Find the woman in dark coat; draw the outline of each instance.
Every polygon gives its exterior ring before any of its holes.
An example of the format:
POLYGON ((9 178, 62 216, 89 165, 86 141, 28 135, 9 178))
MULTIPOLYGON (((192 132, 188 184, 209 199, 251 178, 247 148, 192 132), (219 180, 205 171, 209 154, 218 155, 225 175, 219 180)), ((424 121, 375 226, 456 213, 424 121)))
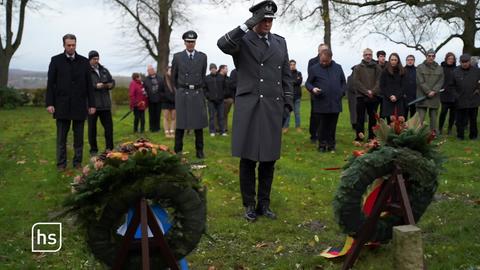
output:
POLYGON ((404 103, 405 99, 405 91, 404 87, 405 83, 405 71, 398 54, 397 53, 393 53, 389 56, 389 60, 381 76, 380 81, 380 93, 382 97, 382 109, 381 116, 385 118, 389 124, 390 122, 390 116, 394 115, 399 116, 406 116, 404 111, 405 107, 404 103))
POLYGON ((454 71, 456 67, 456 56, 452 52, 448 52, 445 57, 445 61, 441 63, 444 73, 444 82, 443 87, 444 91, 440 93, 441 109, 439 120, 439 131, 441 135, 448 111, 449 112, 448 127, 448 135, 450 135, 455 121, 456 99, 455 93, 454 78, 454 71))

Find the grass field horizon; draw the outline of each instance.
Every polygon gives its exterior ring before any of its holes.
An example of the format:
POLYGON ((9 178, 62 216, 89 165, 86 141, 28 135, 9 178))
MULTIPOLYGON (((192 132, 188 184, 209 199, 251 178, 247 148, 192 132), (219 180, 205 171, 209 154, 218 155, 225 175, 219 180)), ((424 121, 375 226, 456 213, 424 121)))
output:
MULTIPOLYGON (((238 158, 231 157, 230 149, 231 135, 210 137, 205 128, 205 169, 201 170, 203 184, 207 186, 207 215, 208 237, 203 237, 198 247, 187 258, 191 269, 206 269, 210 266, 220 269, 340 269, 343 260, 327 260, 317 255, 329 246, 340 246, 345 238, 333 217, 332 200, 340 179, 340 171, 323 170, 332 167, 343 167, 346 159, 356 147, 352 143, 354 136, 349 120, 346 99, 337 129, 337 148, 336 152, 318 153, 316 146, 309 141, 308 124, 310 102, 305 98, 302 102, 302 132, 297 132, 293 126, 294 118, 292 113, 290 131, 283 136, 282 157, 276 164, 275 177, 273 183, 271 208, 278 214, 278 219, 273 221, 260 218, 255 224, 244 221, 238 179, 238 158)), ((69 131, 68 148, 68 165, 70 169, 65 173, 58 173, 55 164, 55 122, 43 107, 21 107, 14 110, 0 110, 0 269, 106 269, 89 251, 81 232, 72 217, 52 221, 63 222, 63 247, 58 253, 31 253, 31 228, 34 223, 48 221, 52 215, 61 209, 62 202, 70 192, 70 185, 75 171, 71 169, 73 133, 69 131)), ((438 148, 447 159, 439 181, 439 187, 434 200, 418 224, 422 231, 426 264, 428 269, 441 270, 459 269, 480 270, 480 141, 458 141, 453 137, 442 137, 434 142, 443 142, 438 148)), ((386 244, 375 250, 363 250, 354 269, 393 269, 393 248, 391 244, 386 244)), ((132 115, 119 123, 120 118, 128 111, 128 106, 116 106, 114 110, 114 135, 115 145, 136 139, 138 134, 132 134, 132 115)), ((155 133, 146 132, 144 136, 154 142, 168 145, 173 149, 173 139, 166 139, 163 132, 155 133)), ((194 135, 188 135, 185 139, 184 151, 188 152, 187 158, 194 160, 194 135)), ((87 127, 85 122, 84 155, 83 164, 87 165, 89 148, 86 135, 87 127)), ((104 146, 103 128, 99 125, 98 143, 101 150, 104 146)))

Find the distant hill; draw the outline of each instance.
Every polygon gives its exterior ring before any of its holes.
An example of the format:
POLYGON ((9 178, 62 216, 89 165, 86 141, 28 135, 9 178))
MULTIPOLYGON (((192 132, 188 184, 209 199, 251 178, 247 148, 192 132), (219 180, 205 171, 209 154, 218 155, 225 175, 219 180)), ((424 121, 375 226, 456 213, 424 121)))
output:
MULTIPOLYGON (((47 82, 47 72, 39 71, 33 71, 17 69, 9 69, 9 76, 8 85, 13 87, 17 89, 27 89, 46 88, 47 82)), ((129 87, 128 86, 131 79, 129 76, 113 76, 116 82, 117 86, 129 87)))

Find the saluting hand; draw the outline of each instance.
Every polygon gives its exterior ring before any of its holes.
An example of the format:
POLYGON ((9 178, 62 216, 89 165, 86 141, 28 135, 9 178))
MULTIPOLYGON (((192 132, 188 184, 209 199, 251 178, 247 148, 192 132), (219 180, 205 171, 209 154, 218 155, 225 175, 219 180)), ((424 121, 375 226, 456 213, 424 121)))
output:
POLYGON ((263 10, 264 9, 262 9, 257 12, 253 14, 253 16, 246 21, 245 22, 244 24, 248 27, 247 28, 251 30, 256 25, 261 22, 264 18, 265 14, 263 10))

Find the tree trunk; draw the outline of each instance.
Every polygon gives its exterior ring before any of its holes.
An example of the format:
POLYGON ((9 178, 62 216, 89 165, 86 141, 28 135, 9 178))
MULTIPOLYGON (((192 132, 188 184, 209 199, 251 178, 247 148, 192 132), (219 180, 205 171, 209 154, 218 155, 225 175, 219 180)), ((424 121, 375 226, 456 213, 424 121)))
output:
MULTIPOLYGON (((13 15, 14 9, 13 0, 7 0, 5 7, 5 38, 2 37, 0 32, 0 87, 6 87, 8 83, 8 79, 9 69, 10 62, 15 52, 18 48, 21 42, 22 37, 23 33, 25 14, 25 10, 28 2, 28 0, 22 0, 20 3, 18 18, 18 25, 15 39, 13 39, 13 34, 12 27, 14 20, 13 21, 14 16, 13 15)), ((2 3, 3 6, 3 0, 2 3)))
POLYGON ((330 49, 332 49, 333 50, 331 46, 331 24, 329 8, 329 0, 322 0, 322 17, 324 25, 324 43, 328 45, 330 49))
POLYGON ((472 55, 479 56, 480 54, 480 48, 475 47, 476 24, 475 20, 476 4, 474 0, 468 0, 464 10, 466 11, 463 17, 464 23, 464 30, 461 38, 464 44, 463 53, 468 53, 472 55))
POLYGON ((11 55, 9 56, 3 55, 5 54, 0 53, 0 88, 6 87, 8 84, 9 67, 10 61, 12 57, 11 55))
POLYGON ((168 66, 169 62, 170 47, 169 46, 170 38, 172 30, 169 24, 169 14, 172 7, 168 4, 169 0, 160 0, 159 3, 160 7, 159 11, 159 28, 157 50, 157 74, 164 74, 168 66))

